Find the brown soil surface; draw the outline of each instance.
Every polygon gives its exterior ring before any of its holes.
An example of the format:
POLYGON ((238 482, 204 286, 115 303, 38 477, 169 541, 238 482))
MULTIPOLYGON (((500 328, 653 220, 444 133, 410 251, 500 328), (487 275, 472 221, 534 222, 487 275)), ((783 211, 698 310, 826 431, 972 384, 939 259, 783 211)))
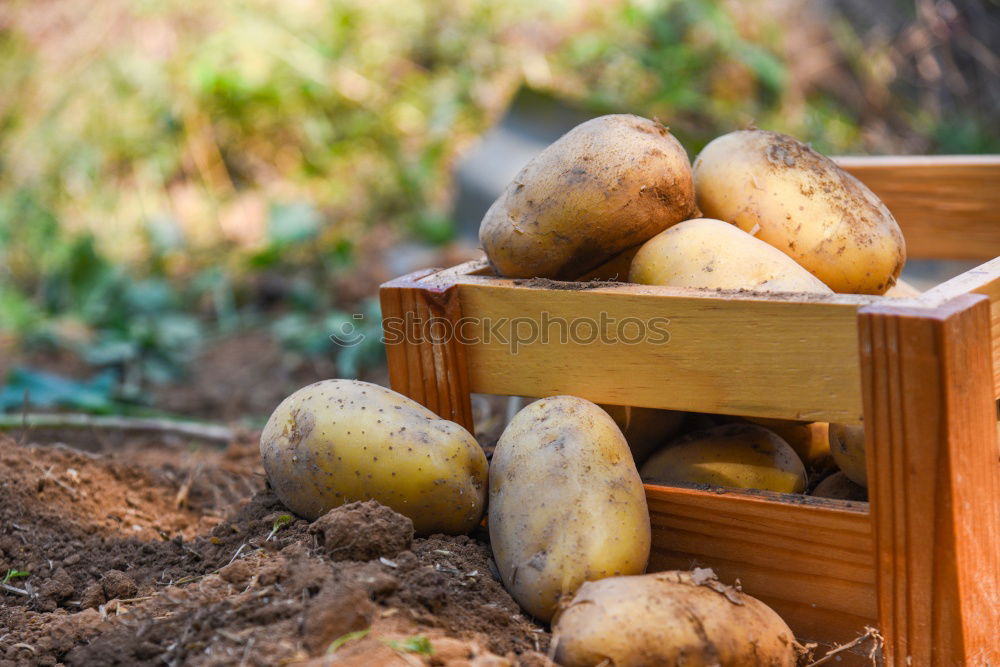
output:
POLYGON ((0 665, 94 665, 143 664, 246 665, 311 664, 547 665, 548 632, 525 617, 497 580, 485 535, 413 538, 410 521, 373 502, 336 509, 312 524, 292 516, 265 487, 253 437, 221 449, 195 449, 145 440, 120 442, 89 453, 61 445, 23 445, 0 437, 0 575, 13 568, 31 574, 10 579, 0 596, 0 665))

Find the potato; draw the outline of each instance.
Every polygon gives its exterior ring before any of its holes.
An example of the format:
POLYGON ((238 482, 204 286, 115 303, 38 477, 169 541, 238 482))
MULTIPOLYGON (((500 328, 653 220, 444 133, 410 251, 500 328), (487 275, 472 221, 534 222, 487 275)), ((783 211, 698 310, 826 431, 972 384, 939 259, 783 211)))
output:
POLYGON ((831 424, 829 431, 829 441, 831 454, 837 465, 851 481, 867 488, 867 478, 864 429, 862 425, 831 424))
POLYGON ((747 130, 729 133, 710 142, 695 160, 694 174, 698 203, 704 215, 730 222, 782 251, 838 293, 882 294, 896 282, 906 259, 905 244, 900 228, 887 208, 868 188, 829 159, 792 137, 762 130, 747 130))
POLYGON ((779 492, 796 493, 804 490, 807 480, 805 468, 793 449, 775 433, 755 424, 735 423, 715 427, 683 436, 652 455, 640 470, 643 481, 671 486, 682 485, 706 485, 738 488, 763 489, 779 492))
POLYGON ((641 284, 723 289, 742 289, 776 292, 790 292, 833 293, 828 287, 785 254, 728 223, 719 220, 700 218, 679 223, 647 241, 639 250, 633 260, 629 275, 629 281, 641 284))
POLYGON ((857 501, 867 501, 868 497, 866 488, 851 481, 842 471, 838 471, 827 477, 820 482, 810 495, 821 497, 857 501))
POLYGON ((574 128, 529 162, 488 210, 480 227, 480 241, 496 274, 508 277, 542 277, 566 280, 577 278, 629 247, 638 245, 672 224, 691 217, 696 207, 689 158, 681 145, 661 123, 632 115, 609 115, 593 119, 574 128))
POLYGON ((641 465, 651 452, 677 433, 686 416, 686 412, 638 407, 603 404, 599 405, 611 416, 625 437, 637 465, 641 465))
POLYGON ((763 426, 775 433, 791 446, 805 465, 810 466, 819 464, 830 458, 829 435, 829 424, 825 422, 805 422, 792 420, 746 417, 748 421, 763 426))
POLYGON ((596 404, 571 396, 557 396, 538 400, 516 414, 496 445, 490 469, 489 531, 493 553, 505 588, 528 613, 544 622, 550 619, 561 596, 573 593, 583 581, 644 572, 649 557, 651 532, 644 490, 626 441, 612 418, 596 404))
POLYGON ((278 498, 293 512, 312 521, 333 507, 350 502, 373 499, 412 519, 417 534, 447 533, 456 534, 467 533, 480 523, 485 508, 488 468, 486 456, 472 435, 461 426, 443 419, 415 401, 383 387, 355 380, 325 380, 302 388, 285 399, 273 412, 261 435, 260 450, 267 477, 278 498))
POLYGON ((786 623, 769 607, 757 599, 721 583, 710 569, 697 569, 691 572, 669 571, 639 576, 614 577, 583 584, 573 599, 558 614, 553 627, 553 643, 556 662, 566 667, 677 665, 688 667, 741 667, 745 665, 763 665, 777 667, 794 667, 802 650, 786 623))

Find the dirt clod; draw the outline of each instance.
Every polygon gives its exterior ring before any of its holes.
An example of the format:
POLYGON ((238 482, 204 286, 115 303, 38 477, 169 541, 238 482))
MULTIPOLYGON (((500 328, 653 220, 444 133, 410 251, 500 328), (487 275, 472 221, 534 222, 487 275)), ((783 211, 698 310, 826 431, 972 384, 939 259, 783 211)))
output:
POLYGON ((313 523, 308 531, 319 537, 321 549, 333 560, 344 560, 365 561, 381 558, 392 558, 411 547, 414 534, 413 522, 408 518, 372 500, 352 503, 332 509, 313 523))
POLYGON ((127 599, 135 597, 138 592, 138 587, 136 583, 130 576, 119 570, 112 569, 106 572, 101 579, 101 583, 105 597, 109 600, 116 599, 127 599))

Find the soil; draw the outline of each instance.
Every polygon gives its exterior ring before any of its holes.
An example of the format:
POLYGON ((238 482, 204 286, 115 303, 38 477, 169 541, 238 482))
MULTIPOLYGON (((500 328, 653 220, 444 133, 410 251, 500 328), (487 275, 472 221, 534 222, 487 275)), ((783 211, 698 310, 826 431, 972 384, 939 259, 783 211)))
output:
POLYGON ((109 450, 82 451, 63 445, 22 445, 9 438, 0 438, 0 574, 13 569, 31 574, 9 579, 0 595, 0 665, 84 665, 153 664, 233 665, 318 664, 547 665, 548 631, 525 617, 498 581, 485 535, 413 537, 411 521, 373 502, 337 508, 311 524, 290 514, 267 488, 258 461, 256 439, 250 436, 223 449, 195 449, 145 440, 114 443, 109 450))

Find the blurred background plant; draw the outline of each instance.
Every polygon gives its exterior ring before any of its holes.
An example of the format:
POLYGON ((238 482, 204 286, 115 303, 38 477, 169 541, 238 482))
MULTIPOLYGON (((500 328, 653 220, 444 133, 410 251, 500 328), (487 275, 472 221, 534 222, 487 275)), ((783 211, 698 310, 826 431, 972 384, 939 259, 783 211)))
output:
POLYGON ((773 0, 747 2, 698 0, 554 2, 458 0, 444 6, 432 0, 237 1, 115 0, 93 4, 58 0, 9 0, 0 6, 0 331, 1 373, 13 368, 0 409, 18 407, 10 397, 28 386, 46 386, 46 369, 81 381, 78 400, 69 389, 52 402, 77 409, 108 410, 93 397, 99 389, 111 403, 180 409, 169 386, 181 379, 197 394, 198 360, 210 353, 257 370, 233 382, 275 386, 274 397, 318 374, 379 374, 377 284, 422 262, 444 264, 475 249, 456 237, 454 165, 501 116, 518 90, 527 88, 591 115, 628 110, 667 122, 693 155, 713 136, 750 123, 796 135, 828 153, 935 153, 1000 151, 999 6, 990 0, 893 2, 773 0), (328 334, 355 313, 364 314, 365 345, 334 346, 328 334), (218 352, 235 339, 242 358, 218 352))

